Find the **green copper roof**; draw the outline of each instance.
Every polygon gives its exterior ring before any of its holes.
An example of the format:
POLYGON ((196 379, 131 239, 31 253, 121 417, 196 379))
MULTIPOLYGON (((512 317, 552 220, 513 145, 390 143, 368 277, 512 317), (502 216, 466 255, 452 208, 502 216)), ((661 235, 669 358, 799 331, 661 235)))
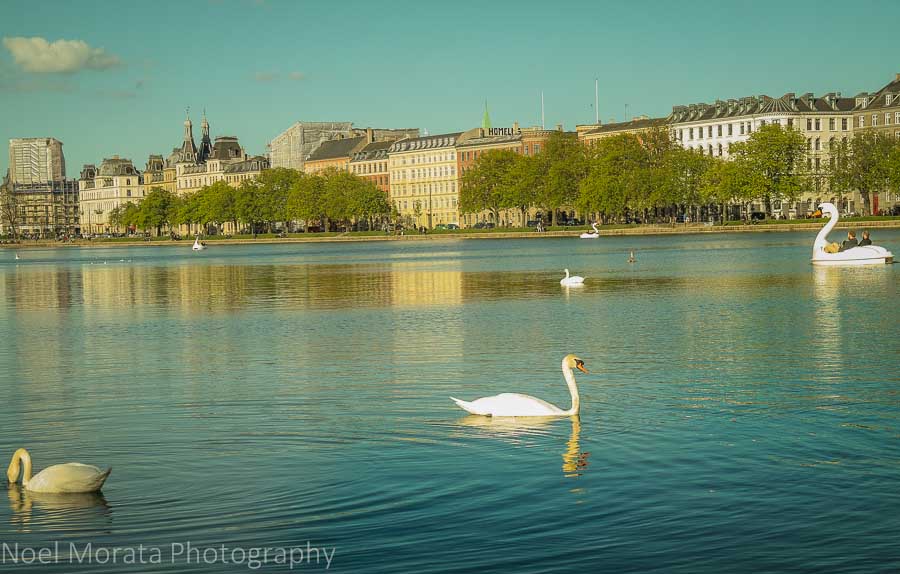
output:
POLYGON ((483 117, 482 122, 482 129, 491 129, 491 122, 488 111, 487 102, 485 100, 485 105, 483 117))

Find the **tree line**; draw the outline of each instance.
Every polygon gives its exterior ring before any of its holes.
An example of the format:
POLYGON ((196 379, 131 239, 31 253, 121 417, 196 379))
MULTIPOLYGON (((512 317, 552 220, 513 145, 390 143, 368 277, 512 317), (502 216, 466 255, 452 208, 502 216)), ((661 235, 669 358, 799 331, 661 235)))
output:
POLYGON ((188 195, 176 195, 157 187, 152 189, 139 203, 128 203, 114 209, 109 213, 109 222, 112 227, 154 230, 158 235, 164 230, 187 226, 190 232, 199 232, 213 227, 222 228, 227 222, 236 230, 245 230, 252 234, 272 232, 278 229, 292 232, 295 222, 301 222, 304 232, 313 227, 318 230, 358 228, 365 221, 370 229, 379 221, 390 215, 391 207, 387 197, 373 182, 347 172, 330 169, 317 174, 307 174, 285 168, 274 168, 262 172, 256 179, 244 181, 236 188, 220 180, 188 195))
POLYGON ((856 190, 861 194, 864 214, 871 214, 871 193, 900 189, 900 140, 885 133, 859 132, 849 140, 834 143, 826 154, 814 154, 809 141, 798 131, 771 123, 752 133, 746 141, 730 144, 728 160, 683 147, 664 129, 613 135, 586 146, 567 133, 553 133, 541 153, 527 157, 508 150, 486 151, 462 177, 460 188, 460 210, 467 213, 489 212, 496 222, 501 210, 517 210, 524 216, 529 208, 539 208, 551 215, 554 226, 559 209, 570 205, 600 221, 669 220, 677 216, 702 211, 725 218, 729 206, 761 202, 767 215, 771 215, 774 201, 794 203, 806 192, 818 197, 841 196, 856 190))

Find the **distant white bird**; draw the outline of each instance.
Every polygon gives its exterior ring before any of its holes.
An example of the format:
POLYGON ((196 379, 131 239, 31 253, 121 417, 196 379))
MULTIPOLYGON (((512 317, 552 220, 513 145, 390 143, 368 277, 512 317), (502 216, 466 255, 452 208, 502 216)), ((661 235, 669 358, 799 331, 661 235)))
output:
POLYGON ((20 260, 20 257, 18 253, 15 253, 15 260, 20 260))
POLYGON ((633 249, 632 251, 631 249, 630 254, 628 260, 629 263, 633 263, 637 261, 636 260, 633 249))
POLYGON ((580 407, 580 399, 573 371, 576 367, 583 372, 588 373, 582 360, 573 354, 569 354, 562 359, 562 371, 571 395, 572 405, 570 409, 566 410, 561 409, 547 402, 532 396, 515 393, 505 393, 493 396, 481 398, 473 401, 465 401, 450 397, 457 405, 471 414, 498 417, 523 417, 566 416, 577 415, 580 407))
POLYGON ((94 466, 77 463, 70 463, 55 465, 48 467, 32 477, 32 463, 30 455, 26 449, 20 448, 14 454, 7 471, 7 477, 10 484, 14 484, 18 481, 21 467, 23 464, 22 483, 26 490, 45 493, 76 493, 95 492, 99 491, 110 474, 112 469, 102 470, 94 466))
POLYGON ((570 276, 570 273, 568 269, 565 269, 565 276, 560 282, 561 285, 566 286, 571 286, 582 285, 584 282, 584 277, 578 276, 570 276))

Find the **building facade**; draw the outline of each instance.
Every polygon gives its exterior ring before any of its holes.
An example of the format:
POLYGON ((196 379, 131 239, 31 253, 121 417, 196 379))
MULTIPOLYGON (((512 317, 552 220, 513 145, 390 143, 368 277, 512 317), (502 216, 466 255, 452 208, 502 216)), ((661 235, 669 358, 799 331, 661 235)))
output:
POLYGON ((388 167, 390 178, 391 201, 400 216, 417 227, 433 228, 437 224, 459 224, 459 177, 457 157, 457 146, 469 139, 480 134, 480 127, 467 131, 405 139, 394 143, 389 149, 388 167))
POLYGON ((131 160, 114 156, 103 160, 99 168, 93 165, 85 165, 78 180, 80 220, 82 233, 96 234, 123 231, 110 224, 109 217, 111 212, 129 203, 137 204, 143 199, 145 191, 141 174, 133 165, 131 160))
POLYGON ((897 73, 894 80, 873 94, 863 93, 856 96, 855 101, 856 105, 853 111, 855 130, 870 130, 885 133, 900 138, 900 73, 897 73))
POLYGON ((341 171, 349 171, 350 160, 352 155, 362 150, 369 142, 367 136, 358 136, 325 141, 304 161, 303 171, 308 174, 315 174, 330 169, 341 171))
POLYGON ((368 144, 359 151, 352 154, 350 159, 349 168, 350 172, 373 183, 390 197, 390 182, 388 166, 388 151, 393 142, 386 142, 373 142, 368 144))
POLYGON ((668 123, 667 118, 650 118, 646 116, 637 116, 631 120, 624 122, 620 122, 597 125, 596 124, 579 126, 576 129, 579 140, 586 145, 591 145, 603 138, 626 133, 635 134, 639 134, 648 130, 665 128, 668 123))
POLYGON ((72 180, 52 181, 43 183, 15 184, 6 176, 0 185, 0 235, 28 236, 38 238, 50 238, 75 235, 80 233, 78 184, 72 180))
POLYGON ((142 178, 145 188, 148 193, 154 188, 162 189, 172 194, 176 194, 176 171, 175 166, 170 166, 167 160, 161 155, 150 155, 146 164, 145 170, 142 174, 142 178))
MULTIPOLYGON (((358 137, 366 134, 367 129, 354 128, 352 122, 297 122, 273 139, 269 144, 269 157, 272 167, 283 167, 303 171, 306 159, 325 141, 358 137)), ((417 137, 419 131, 416 127, 409 129, 371 129, 374 133, 374 141, 393 141, 407 137, 417 137)))
POLYGON ((53 138, 18 138, 9 140, 9 179, 12 184, 42 184, 64 181, 66 173, 62 142, 53 138))

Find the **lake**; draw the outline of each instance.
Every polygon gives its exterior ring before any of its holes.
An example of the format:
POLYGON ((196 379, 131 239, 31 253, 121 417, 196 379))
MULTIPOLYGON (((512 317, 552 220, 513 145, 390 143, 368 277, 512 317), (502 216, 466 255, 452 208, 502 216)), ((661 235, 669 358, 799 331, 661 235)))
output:
MULTIPOLYGON (((75 248, 0 252, 0 397, 0 451, 4 465, 17 447, 28 447, 38 470, 52 464, 76 461, 114 469, 101 495, 52 497, 8 487, 8 503, 0 503, 0 543, 55 551, 58 563, 31 569, 52 572, 248 572, 252 553, 270 547, 261 571, 288 571, 273 549, 302 547, 304 554, 293 570, 351 572, 895 572, 900 570, 900 266, 813 269, 809 261, 814 232, 577 239, 472 240, 220 246, 196 254, 187 247, 75 248), (577 376, 581 399, 580 418, 500 420, 466 415, 448 396, 470 400, 503 392, 526 392, 568 409, 570 400, 559 365, 567 353, 577 353, 591 372, 577 376), (160 562, 134 566, 97 548, 160 548, 160 562), (587 278, 582 288, 560 287, 564 267, 587 278), (178 553, 190 543, 199 556, 178 553)), ((874 242, 900 253, 900 230, 875 230, 874 242)))

